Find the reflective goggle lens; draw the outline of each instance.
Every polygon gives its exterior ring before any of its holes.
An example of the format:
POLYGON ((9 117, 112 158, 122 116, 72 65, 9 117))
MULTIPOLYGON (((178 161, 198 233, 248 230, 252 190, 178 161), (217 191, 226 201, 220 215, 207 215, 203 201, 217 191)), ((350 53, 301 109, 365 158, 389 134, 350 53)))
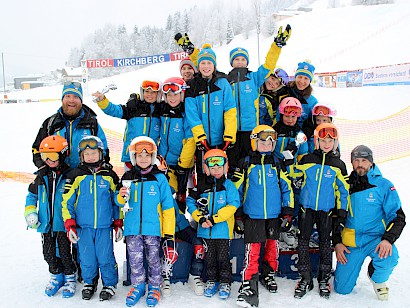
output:
POLYGON ((181 85, 173 83, 167 83, 162 86, 162 92, 166 94, 171 91, 176 94, 180 93, 183 90, 181 85))
POLYGON ((80 141, 79 145, 79 149, 82 151, 86 149, 87 148, 93 149, 97 149, 98 148, 98 144, 97 140, 93 139, 88 139, 80 141))
POLYGON ((158 82, 145 80, 146 81, 143 81, 141 86, 143 90, 150 89, 154 91, 159 91, 160 87, 160 84, 158 82))
POLYGON ((150 142, 146 141, 142 141, 135 144, 131 145, 130 146, 130 151, 132 151, 138 154, 142 153, 144 151, 148 153, 148 154, 152 154, 155 151, 156 147, 150 142))
POLYGON ((272 131, 263 131, 259 133, 258 132, 258 137, 260 140, 265 141, 269 139, 269 138, 273 140, 271 141, 276 141, 277 139, 277 133, 272 131))
POLYGON ((59 158, 59 153, 53 152, 49 153, 40 153, 41 158, 44 162, 48 159, 52 161, 57 161, 59 158))
POLYGON ((206 165, 209 167, 220 166, 224 166, 225 164, 225 158, 223 157, 218 156, 214 156, 206 159, 206 165))
POLYGON ((337 130, 335 128, 327 127, 326 128, 320 129, 318 132, 318 138, 322 139, 326 139, 324 138, 329 137, 333 139, 336 139, 338 136, 337 130))
POLYGON ((77 89, 81 88, 81 84, 80 82, 70 81, 66 81, 65 83, 64 81, 64 86, 68 86, 73 85, 75 89, 77 89))
POLYGON ((317 106, 313 108, 312 113, 312 114, 316 116, 318 115, 325 116, 329 116, 330 112, 330 109, 324 106, 317 106))
POLYGON ((289 116, 293 116, 300 117, 301 115, 301 109, 295 106, 286 106, 284 109, 284 115, 289 116))

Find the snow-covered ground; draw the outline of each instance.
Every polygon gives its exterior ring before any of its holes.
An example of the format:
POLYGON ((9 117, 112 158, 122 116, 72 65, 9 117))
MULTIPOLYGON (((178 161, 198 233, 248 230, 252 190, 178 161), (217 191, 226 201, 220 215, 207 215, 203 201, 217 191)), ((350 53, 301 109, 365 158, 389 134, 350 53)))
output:
MULTIPOLYGON (((347 7, 329 10, 319 10, 287 20, 292 26, 293 33, 288 45, 284 49, 279 64, 292 73, 299 61, 309 57, 320 72, 344 69, 354 69, 396 63, 409 62, 410 44, 403 34, 410 26, 410 4, 400 0, 394 5, 359 7, 347 7)), ((107 306, 125 306, 125 297, 129 288, 119 285, 115 296, 111 301, 100 303, 97 295, 89 302, 83 301, 79 292, 71 299, 62 299, 59 292, 54 298, 45 297, 43 290, 49 276, 47 265, 42 257, 40 234, 32 230, 26 230, 23 215, 27 184, 12 182, 0 182, 0 196, 4 217, 0 227, 0 255, 1 259, 0 272, 1 307, 13 306, 18 307, 53 307, 64 305, 75 307, 87 307, 91 305, 107 306)), ((260 287, 260 307, 274 306, 337 307, 410 307, 405 294, 408 290, 406 281, 410 274, 410 246, 405 242, 410 233, 407 227, 397 244, 401 259, 389 282, 391 299, 386 303, 378 302, 366 275, 364 266, 355 289, 351 295, 343 296, 333 293, 329 301, 320 298, 316 288, 301 300, 293 299, 293 291, 296 281, 278 278, 279 290, 278 294, 270 294, 260 287)), ((58 102, 0 105, 0 171, 34 172, 30 148, 42 121, 56 111, 62 103, 58 102)), ((339 89, 316 88, 314 93, 318 100, 330 102, 337 108, 339 118, 369 120, 384 118, 409 106, 410 86, 394 86, 339 89)), ((111 80, 116 82, 118 89, 106 95, 115 103, 126 103, 129 93, 137 91, 140 81, 148 76, 160 76, 161 80, 178 74, 178 62, 160 64, 141 70, 102 80, 90 81, 90 91, 97 90, 111 80)), ((161 301, 159 307, 194 306, 213 305, 217 307, 234 307, 239 283, 234 283, 231 298, 223 302, 216 297, 211 299, 194 296, 188 286, 180 284, 173 285, 174 295, 161 301)), ((379 164, 383 174, 394 183, 401 197, 404 211, 410 214, 408 180, 410 157, 379 164)), ((215 50, 218 56, 218 69, 228 72, 228 53, 233 47, 242 46, 248 49, 251 55, 251 70, 257 67, 256 36, 252 34, 248 41, 239 36, 229 45, 215 50)), ((19 98, 60 98, 62 87, 52 87, 17 92, 8 96, 19 98)), ((123 121, 106 116, 91 101, 89 96, 83 100, 96 111, 101 126, 122 133, 125 125, 123 121)), ((124 243, 115 243, 115 248, 121 282, 125 249, 124 243)), ((272 41, 273 37, 261 39, 261 54, 265 54, 272 41)), ((144 300, 135 307, 145 307, 144 300)))

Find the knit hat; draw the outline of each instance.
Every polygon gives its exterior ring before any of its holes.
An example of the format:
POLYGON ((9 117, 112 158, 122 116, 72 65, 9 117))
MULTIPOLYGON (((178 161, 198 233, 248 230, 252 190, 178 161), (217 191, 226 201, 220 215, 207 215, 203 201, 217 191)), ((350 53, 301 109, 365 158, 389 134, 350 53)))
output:
POLYGON ((202 46, 202 50, 199 52, 198 57, 198 68, 200 63, 200 62, 204 60, 208 60, 212 62, 216 68, 216 57, 215 53, 211 48, 213 47, 209 44, 205 44, 202 46))
POLYGON ((243 48, 239 47, 238 47, 231 50, 230 55, 230 65, 232 66, 233 61, 236 57, 241 56, 245 58, 247 62, 247 66, 249 63, 249 55, 247 50, 243 48))
POLYGON ((66 83, 64 85, 62 93, 62 100, 66 94, 73 94, 80 98, 81 102, 83 101, 83 95, 81 83, 77 82, 66 83))
POLYGON ((295 74, 295 77, 299 75, 302 75, 308 77, 310 80, 311 83, 313 81, 315 68, 313 65, 306 61, 298 63, 298 67, 295 74))
POLYGON ((180 71, 181 71, 183 66, 186 65, 190 66, 196 73, 197 71, 196 66, 194 64, 190 59, 191 58, 187 57, 183 59, 182 59, 179 66, 180 71))
POLYGON ((359 145, 354 148, 351 153, 351 162, 352 162, 357 158, 362 158, 366 159, 372 163, 373 165, 373 155, 372 150, 368 147, 364 145, 359 145))

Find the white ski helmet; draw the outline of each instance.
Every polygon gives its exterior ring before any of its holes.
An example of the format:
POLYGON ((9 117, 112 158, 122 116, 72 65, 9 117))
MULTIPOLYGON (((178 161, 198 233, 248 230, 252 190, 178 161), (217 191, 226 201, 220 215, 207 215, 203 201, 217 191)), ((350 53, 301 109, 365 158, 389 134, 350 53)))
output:
POLYGON ((151 165, 154 165, 156 160, 157 154, 157 147, 153 139, 149 137, 145 136, 141 136, 134 138, 131 142, 129 146, 129 152, 130 160, 133 166, 137 165, 136 164, 136 161, 135 154, 138 154, 144 151, 150 154, 152 154, 152 158, 151 165))

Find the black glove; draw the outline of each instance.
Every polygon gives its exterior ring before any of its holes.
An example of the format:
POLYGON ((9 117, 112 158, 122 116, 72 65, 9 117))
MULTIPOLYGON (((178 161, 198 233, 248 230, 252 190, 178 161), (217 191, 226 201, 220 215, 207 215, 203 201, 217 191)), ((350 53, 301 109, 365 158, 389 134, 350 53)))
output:
POLYGON ((342 232, 345 226, 346 221, 347 217, 347 211, 339 209, 338 211, 337 209, 337 216, 335 220, 334 221, 333 232, 335 236, 340 235, 341 235, 342 232))
POLYGON ((293 179, 292 184, 295 189, 300 189, 303 183, 303 179, 301 178, 302 179, 294 180, 293 179))
POLYGON ((240 235, 244 234, 244 222, 242 218, 243 217, 235 217, 234 232, 240 235))
POLYGON ((236 144, 229 141, 225 141, 223 145, 222 150, 225 151, 234 147, 235 145, 236 144))
POLYGON ((280 229, 281 232, 286 232, 290 231, 290 230, 292 226, 292 216, 290 215, 284 215, 284 218, 283 216, 282 221, 280 229))
POLYGON ((281 48, 286 45, 286 43, 290 37, 291 35, 291 28, 289 24, 288 24, 284 32, 282 32, 282 26, 279 28, 278 33, 274 40, 275 44, 280 48, 281 48))
POLYGON ((200 198, 196 201, 196 205, 199 211, 205 219, 206 221, 207 216, 209 216, 208 204, 208 200, 205 198, 200 198))
POLYGON ((175 199, 177 203, 179 210, 183 213, 187 212, 186 211, 186 194, 184 193, 178 193, 180 192, 176 193, 176 197, 175 199))
POLYGON ((206 151, 210 150, 211 146, 209 144, 206 139, 205 139, 198 141, 196 144, 197 150, 202 151, 206 151))
POLYGON ((294 141, 290 142, 286 147, 285 150, 287 150, 291 152, 293 156, 298 150, 298 147, 296 145, 294 141))
POLYGON ((179 193, 184 194, 186 191, 189 174, 190 169, 188 168, 183 168, 181 167, 177 164, 175 167, 175 173, 178 187, 177 188, 179 193))
POLYGON ((285 166, 289 166, 294 164, 295 163, 294 159, 284 159, 283 162, 285 166))
POLYGON ((174 38, 177 44, 189 55, 191 55, 193 52, 195 48, 194 44, 191 42, 189 38, 187 32, 183 37, 181 33, 177 33, 174 38))

